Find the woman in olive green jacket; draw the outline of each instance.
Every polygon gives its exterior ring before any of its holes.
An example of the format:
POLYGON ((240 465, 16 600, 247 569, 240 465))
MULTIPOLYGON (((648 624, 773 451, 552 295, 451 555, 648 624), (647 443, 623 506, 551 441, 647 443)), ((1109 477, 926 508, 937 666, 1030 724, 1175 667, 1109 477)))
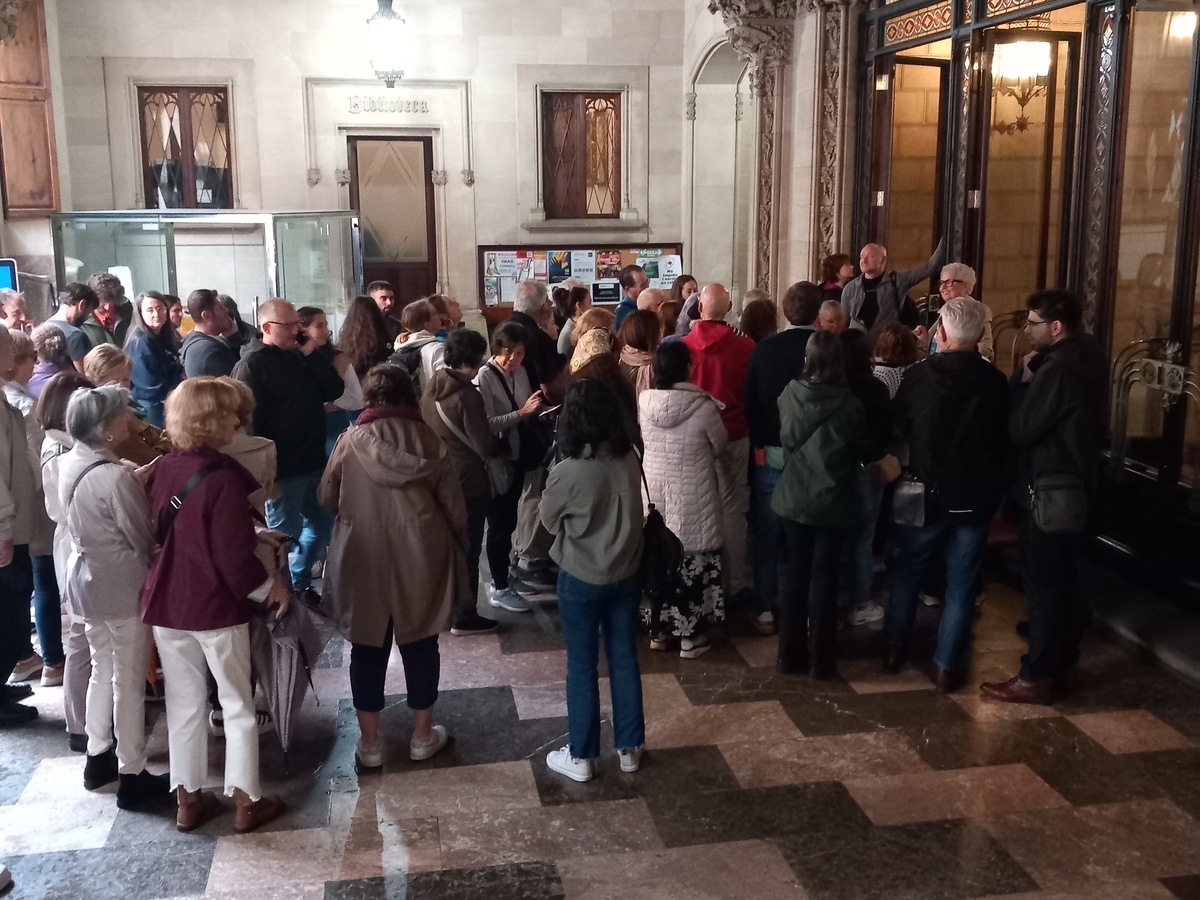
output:
POLYGON ((834 674, 837 630, 837 571, 844 543, 858 516, 856 487, 861 458, 868 436, 864 409, 845 381, 841 342, 830 332, 816 332, 807 345, 803 378, 792 381, 778 400, 785 465, 771 500, 772 509, 782 518, 789 553, 781 575, 778 668, 781 673, 794 674, 808 670, 814 679, 827 679, 834 674))

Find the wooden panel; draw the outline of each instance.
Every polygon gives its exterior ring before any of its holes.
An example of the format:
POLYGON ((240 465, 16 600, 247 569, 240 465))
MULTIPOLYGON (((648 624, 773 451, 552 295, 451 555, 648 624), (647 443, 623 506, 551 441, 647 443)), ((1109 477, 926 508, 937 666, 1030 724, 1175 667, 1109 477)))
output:
POLYGON ((43 0, 23 0, 17 20, 15 38, 0 46, 0 84, 14 86, 18 85, 49 90, 48 69, 43 4, 43 0))
POLYGON ((18 18, 15 38, 0 46, 0 185, 3 189, 6 216, 10 218, 44 217, 59 208, 59 188, 44 13, 42 0, 24 0, 18 18))
POLYGON ((52 114, 49 101, 42 99, 0 99, 0 164, 3 168, 3 187, 6 210, 9 216, 17 217, 47 214, 56 210, 58 203, 57 181, 52 114))

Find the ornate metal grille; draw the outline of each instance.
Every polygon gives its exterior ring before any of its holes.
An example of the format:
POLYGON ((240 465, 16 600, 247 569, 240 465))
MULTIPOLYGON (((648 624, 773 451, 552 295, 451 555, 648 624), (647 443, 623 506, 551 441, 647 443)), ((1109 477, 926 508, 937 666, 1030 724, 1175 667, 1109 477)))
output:
POLYGON ((147 208, 179 208, 232 209, 232 152, 229 124, 227 88, 221 87, 160 87, 139 87, 138 93, 141 125, 145 202, 147 208))

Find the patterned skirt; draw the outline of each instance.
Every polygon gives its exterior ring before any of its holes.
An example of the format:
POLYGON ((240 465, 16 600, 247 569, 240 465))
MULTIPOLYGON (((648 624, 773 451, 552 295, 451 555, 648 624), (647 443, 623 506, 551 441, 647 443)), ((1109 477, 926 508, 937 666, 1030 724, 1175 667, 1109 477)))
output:
POLYGON ((675 596, 656 609, 653 605, 642 609, 643 623, 648 626, 651 633, 662 633, 682 637, 704 632, 707 627, 725 621, 725 601, 721 576, 721 556, 719 552, 702 552, 684 555, 680 573, 680 587, 675 596))

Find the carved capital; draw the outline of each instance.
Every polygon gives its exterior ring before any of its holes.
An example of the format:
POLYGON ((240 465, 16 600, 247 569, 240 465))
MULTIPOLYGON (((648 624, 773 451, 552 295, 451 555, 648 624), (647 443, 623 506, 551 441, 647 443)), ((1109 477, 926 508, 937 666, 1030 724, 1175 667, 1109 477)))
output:
POLYGON ((475 183, 475 176, 473 170, 469 169, 463 169, 462 174, 465 186, 472 187, 475 183))
POLYGON ((696 118, 697 93, 693 91, 685 94, 685 119, 693 122, 696 118))
POLYGON ((0 0, 0 43, 6 43, 16 36, 17 21, 21 7, 21 0, 0 0))
POLYGON ((338 185, 343 186, 349 185, 351 181, 351 171, 348 169, 334 169, 335 180, 338 185))
POLYGON ((313 187, 320 183, 321 177, 321 172, 319 168, 311 168, 307 170, 306 177, 308 186, 313 187))
POLYGON ((431 173, 431 179, 433 184, 440 187, 448 184, 448 173, 444 170, 436 170, 431 173))
POLYGON ((721 14, 731 44, 741 57, 755 67, 786 64, 791 54, 795 20, 800 11, 809 7, 817 0, 710 0, 709 12, 721 14))

